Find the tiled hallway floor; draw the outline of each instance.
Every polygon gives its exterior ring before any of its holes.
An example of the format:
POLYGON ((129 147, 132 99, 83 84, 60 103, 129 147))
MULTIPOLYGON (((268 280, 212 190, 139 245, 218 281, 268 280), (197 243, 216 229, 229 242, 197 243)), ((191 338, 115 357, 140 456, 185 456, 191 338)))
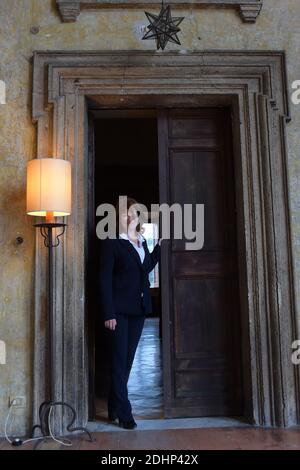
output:
MULTIPOLYGON (((171 429, 184 429, 218 427, 240 427, 248 424, 237 419, 225 418, 194 418, 164 419, 163 408, 163 382, 162 359, 162 341, 159 336, 159 318, 148 317, 145 322, 141 338, 136 353, 128 385, 129 395, 132 406, 134 416, 137 422, 140 430, 171 429)), ((96 401, 96 414, 97 418, 95 422, 89 423, 89 429, 94 432, 115 432, 121 430, 118 426, 111 424, 107 421, 107 413, 106 400, 98 398, 96 401)))

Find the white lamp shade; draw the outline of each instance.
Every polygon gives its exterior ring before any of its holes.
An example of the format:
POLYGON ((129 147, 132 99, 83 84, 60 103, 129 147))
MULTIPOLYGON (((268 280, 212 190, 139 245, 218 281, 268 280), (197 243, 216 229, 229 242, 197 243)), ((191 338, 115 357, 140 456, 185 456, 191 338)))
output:
POLYGON ((42 158, 40 159, 34 159, 28 162, 27 171, 27 214, 35 216, 46 216, 47 212, 52 212, 54 216, 66 216, 71 214, 71 165, 69 161, 56 158, 42 158))

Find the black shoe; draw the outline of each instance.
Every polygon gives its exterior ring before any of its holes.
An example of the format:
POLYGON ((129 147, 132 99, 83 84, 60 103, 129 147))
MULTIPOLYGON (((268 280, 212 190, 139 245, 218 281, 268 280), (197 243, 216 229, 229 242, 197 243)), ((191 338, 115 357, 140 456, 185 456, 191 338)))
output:
POLYGON ((116 421, 118 417, 117 416, 116 414, 112 413, 108 413, 108 419, 111 423, 112 422, 116 421))
POLYGON ((133 428, 137 427, 137 423, 132 419, 128 421, 123 421, 119 419, 119 426, 125 429, 135 429, 133 428))

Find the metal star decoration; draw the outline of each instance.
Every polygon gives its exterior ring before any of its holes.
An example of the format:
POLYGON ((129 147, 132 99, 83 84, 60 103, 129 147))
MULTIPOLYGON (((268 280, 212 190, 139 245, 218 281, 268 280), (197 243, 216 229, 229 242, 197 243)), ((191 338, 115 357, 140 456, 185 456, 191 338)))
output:
POLYGON ((171 13, 171 6, 162 4, 161 10, 158 16, 152 13, 146 12, 145 13, 150 23, 147 28, 148 28, 147 33, 143 36, 142 40, 149 39, 156 39, 157 49, 161 49, 164 50, 166 45, 169 41, 179 45, 181 44, 177 35, 180 31, 179 24, 183 21, 184 17, 176 17, 172 18, 171 13))

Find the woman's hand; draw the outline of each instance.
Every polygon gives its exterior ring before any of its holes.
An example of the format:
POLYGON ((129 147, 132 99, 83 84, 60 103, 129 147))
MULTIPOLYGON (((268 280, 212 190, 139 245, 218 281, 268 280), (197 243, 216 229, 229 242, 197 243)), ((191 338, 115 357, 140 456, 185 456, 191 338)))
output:
POLYGON ((104 322, 106 328, 110 329, 111 330, 115 330, 115 328, 117 324, 117 323, 116 319, 111 319, 104 322))

